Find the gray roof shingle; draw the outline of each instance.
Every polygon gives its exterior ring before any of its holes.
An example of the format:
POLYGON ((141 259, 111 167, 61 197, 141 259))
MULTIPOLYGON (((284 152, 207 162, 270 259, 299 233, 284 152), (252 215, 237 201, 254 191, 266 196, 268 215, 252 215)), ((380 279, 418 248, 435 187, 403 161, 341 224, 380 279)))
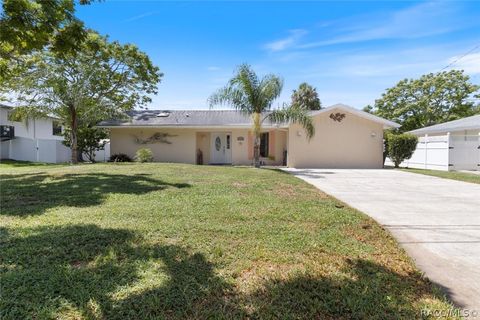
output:
POLYGON ((476 115, 464 118, 439 124, 418 129, 409 132, 415 134, 426 134, 433 133, 450 132, 468 130, 476 130, 480 129, 480 115, 476 115))
MULTIPOLYGON (((126 119, 114 119, 100 122, 97 127, 143 127, 147 126, 158 127, 166 126, 179 127, 221 127, 225 126, 236 127, 250 127, 252 124, 252 117, 237 110, 134 110, 127 113, 126 119)), ((376 116, 343 104, 336 104, 327 108, 316 111, 309 112, 313 116, 320 114, 331 112, 332 110, 339 109, 352 113, 363 118, 383 124, 385 128, 399 127, 399 125, 391 121, 376 116)), ((279 126, 267 120, 262 124, 266 127, 273 127, 279 126)))
POLYGON ((127 112, 128 118, 124 119, 115 119, 99 122, 98 127, 124 126, 251 126, 251 117, 235 110, 135 110, 127 112))

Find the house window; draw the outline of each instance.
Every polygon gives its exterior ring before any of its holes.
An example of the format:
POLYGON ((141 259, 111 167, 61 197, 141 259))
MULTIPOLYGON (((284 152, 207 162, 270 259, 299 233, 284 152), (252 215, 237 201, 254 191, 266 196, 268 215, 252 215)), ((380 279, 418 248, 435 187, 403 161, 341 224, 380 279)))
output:
POLYGON ((265 158, 269 156, 268 152, 269 148, 269 133, 267 132, 265 133, 261 133, 260 140, 260 156, 265 158))
POLYGON ((52 134, 56 136, 61 136, 62 134, 62 128, 61 124, 57 121, 52 121, 52 134))
POLYGON ((231 141, 231 137, 232 136, 228 135, 226 137, 226 149, 229 150, 230 148, 231 141))

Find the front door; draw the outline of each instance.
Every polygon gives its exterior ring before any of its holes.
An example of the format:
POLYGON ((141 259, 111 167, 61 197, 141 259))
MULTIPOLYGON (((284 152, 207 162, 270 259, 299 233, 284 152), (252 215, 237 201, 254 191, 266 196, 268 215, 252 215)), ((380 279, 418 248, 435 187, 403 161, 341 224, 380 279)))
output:
POLYGON ((231 163, 231 133, 212 133, 211 138, 211 159, 210 164, 227 164, 231 163))

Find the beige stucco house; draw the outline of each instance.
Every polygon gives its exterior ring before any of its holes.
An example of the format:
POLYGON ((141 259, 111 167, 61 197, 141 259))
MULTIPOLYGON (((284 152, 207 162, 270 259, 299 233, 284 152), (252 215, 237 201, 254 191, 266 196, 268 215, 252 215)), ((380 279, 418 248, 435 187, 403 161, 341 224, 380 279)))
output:
MULTIPOLYGON (((164 162, 175 162, 197 164, 218 164, 251 165, 253 160, 253 136, 251 130, 252 123, 249 117, 237 111, 231 110, 191 110, 177 111, 148 110, 129 112, 128 119, 105 121, 98 126, 110 129, 111 154, 124 153, 133 157, 138 149, 147 147, 153 151, 155 161, 164 162)), ((383 129, 400 126, 395 123, 342 104, 338 104, 321 110, 311 112, 315 127, 315 135, 310 141, 306 138, 304 130, 297 124, 280 124, 264 123, 260 149, 261 159, 264 164, 279 165, 300 168, 381 168, 383 160, 383 129)))

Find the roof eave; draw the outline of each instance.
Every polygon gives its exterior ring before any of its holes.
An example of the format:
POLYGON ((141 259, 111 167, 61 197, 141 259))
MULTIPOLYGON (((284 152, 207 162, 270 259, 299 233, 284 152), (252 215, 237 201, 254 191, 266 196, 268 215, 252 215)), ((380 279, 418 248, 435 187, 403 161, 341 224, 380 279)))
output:
POLYGON ((452 128, 443 128, 431 130, 424 130, 423 128, 414 130, 407 132, 415 135, 430 134, 435 134, 442 133, 455 132, 469 130, 477 130, 480 128, 477 126, 464 126, 466 127, 452 128))
POLYGON ((386 129, 395 128, 399 128, 401 125, 397 123, 377 116, 344 104, 336 104, 317 111, 313 111, 310 115, 315 116, 319 114, 326 113, 332 110, 337 109, 341 109, 347 112, 349 112, 368 120, 383 124, 383 128, 386 129))
POLYGON ((440 133, 445 132, 454 132, 468 130, 480 130, 480 114, 471 116, 438 124, 417 129, 409 131, 409 133, 416 134, 440 133))

